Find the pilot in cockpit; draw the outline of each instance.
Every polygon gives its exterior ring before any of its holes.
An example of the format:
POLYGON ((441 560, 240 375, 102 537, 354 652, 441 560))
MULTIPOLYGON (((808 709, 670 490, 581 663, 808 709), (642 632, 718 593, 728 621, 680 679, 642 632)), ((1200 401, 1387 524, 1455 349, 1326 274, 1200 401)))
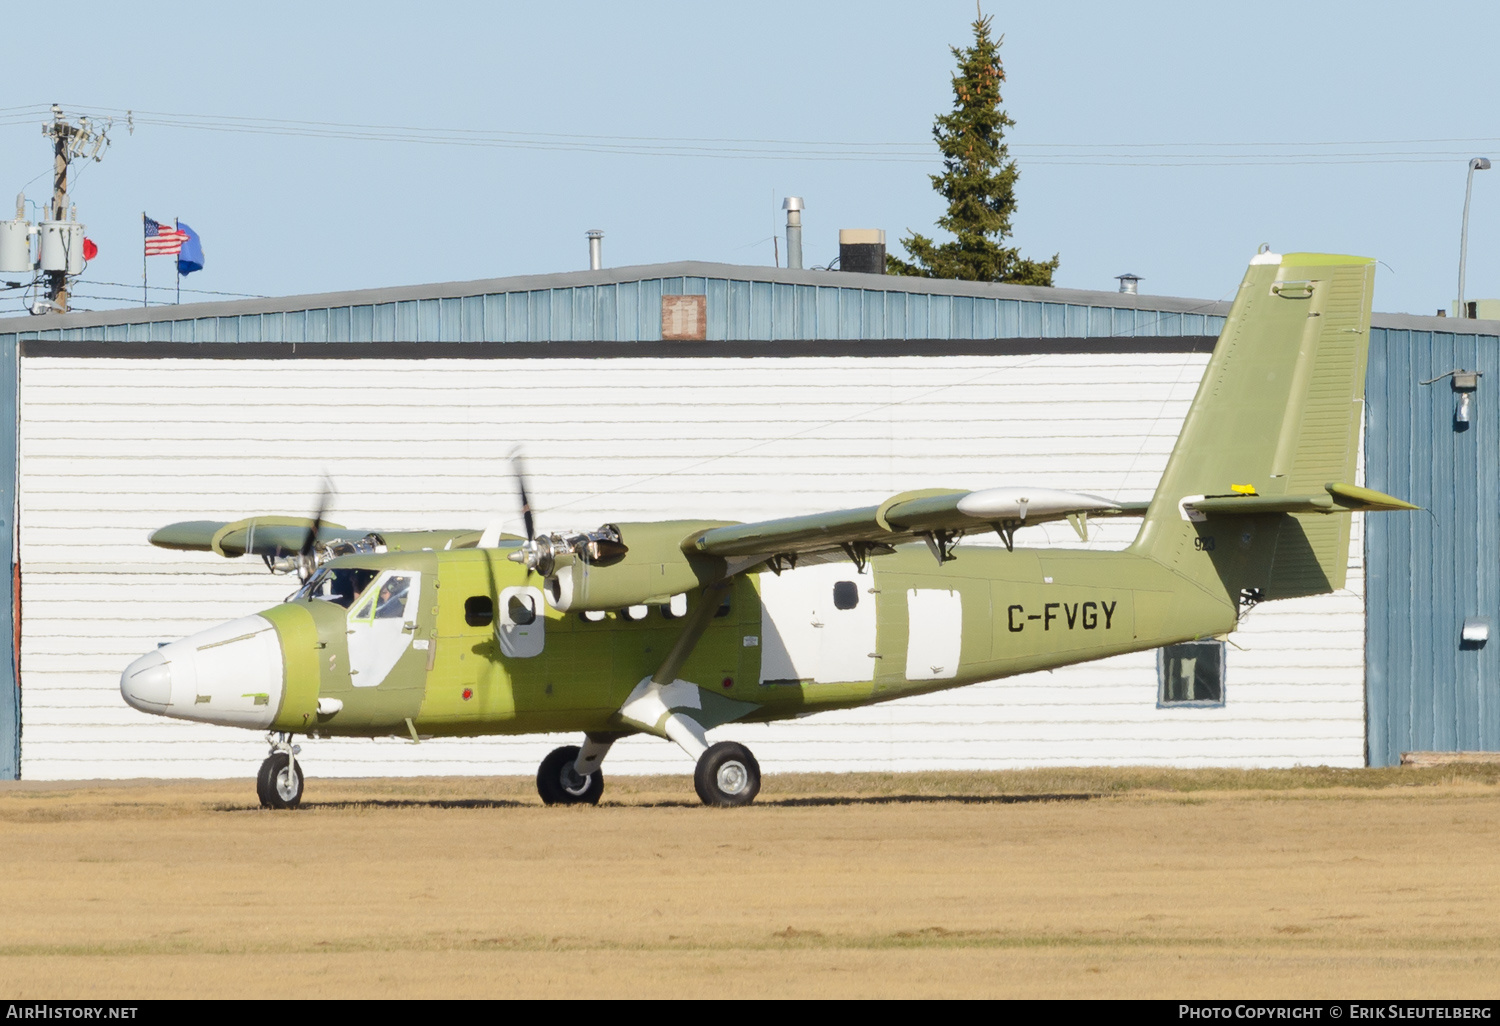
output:
POLYGON ((389 577, 382 585, 377 600, 375 618, 402 618, 410 583, 410 578, 399 576, 389 577))

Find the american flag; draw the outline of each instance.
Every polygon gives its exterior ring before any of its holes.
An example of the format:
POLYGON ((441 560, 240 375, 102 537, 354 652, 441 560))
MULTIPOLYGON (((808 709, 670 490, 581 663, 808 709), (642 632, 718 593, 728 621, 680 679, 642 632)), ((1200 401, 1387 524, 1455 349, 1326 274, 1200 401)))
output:
POLYGON ((143 215, 145 240, 145 255, 177 255, 189 237, 186 232, 173 227, 163 225, 150 218, 143 215))

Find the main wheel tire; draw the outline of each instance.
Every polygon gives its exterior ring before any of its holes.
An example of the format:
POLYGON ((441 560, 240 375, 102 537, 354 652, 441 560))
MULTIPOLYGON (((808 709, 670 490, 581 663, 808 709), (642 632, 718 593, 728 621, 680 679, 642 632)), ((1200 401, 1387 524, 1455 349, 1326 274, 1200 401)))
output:
POLYGON ((299 805, 304 789, 304 779, 300 766, 293 764, 286 752, 275 752, 263 762, 257 776, 257 793, 262 807, 274 809, 293 809, 299 805))
POLYGON ((578 775, 575 766, 580 750, 577 746, 565 746, 553 750, 540 764, 537 776, 537 787, 539 795, 546 805, 597 804, 601 797, 604 785, 602 770, 596 769, 585 776, 578 775))
POLYGON ((752 802, 758 793, 761 781, 760 767, 746 746, 731 742, 721 742, 712 746, 699 758, 694 775, 695 790, 705 805, 720 807, 744 806, 752 802))

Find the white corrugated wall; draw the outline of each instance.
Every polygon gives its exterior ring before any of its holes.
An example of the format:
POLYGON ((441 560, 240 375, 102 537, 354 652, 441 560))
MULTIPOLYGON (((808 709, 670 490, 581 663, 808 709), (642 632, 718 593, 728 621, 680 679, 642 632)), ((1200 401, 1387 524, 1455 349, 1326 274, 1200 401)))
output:
MULTIPOLYGON (((516 516, 505 454, 522 443, 542 528, 592 527, 609 520, 695 517, 751 520, 875 503, 906 488, 1031 483, 1141 500, 1151 494, 1208 358, 1206 354, 979 357, 534 360, 250 360, 25 358, 22 375, 20 502, 24 778, 251 775, 266 751, 256 733, 152 718, 128 708, 117 693, 120 669, 156 644, 280 601, 296 582, 268 575, 258 562, 161 551, 146 544, 147 532, 170 521, 306 513, 326 468, 340 488, 333 521, 368 528, 481 527, 495 515, 516 516)), ((1251 614, 1229 650, 1225 707, 1158 710, 1154 653, 1138 654, 861 709, 768 726, 725 726, 713 736, 749 742, 767 770, 1009 767, 1100 763, 1202 765, 1363 764, 1363 577, 1357 524, 1347 590, 1333 596, 1266 605, 1251 614)), ((557 737, 428 741, 311 741, 303 746, 308 774, 530 773, 557 737)), ((612 772, 689 771, 688 759, 666 742, 633 737, 610 754, 612 772)), ((1079 545, 1065 524, 1021 532, 1023 545, 1079 545)), ((1095 524, 1098 548, 1127 545, 1138 521, 1095 524)))

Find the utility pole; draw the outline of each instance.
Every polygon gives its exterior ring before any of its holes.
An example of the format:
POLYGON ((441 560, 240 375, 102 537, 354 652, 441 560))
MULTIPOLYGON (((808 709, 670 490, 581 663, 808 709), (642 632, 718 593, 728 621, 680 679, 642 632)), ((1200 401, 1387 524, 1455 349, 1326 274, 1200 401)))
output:
MULTIPOLYGON (((53 103, 52 108, 53 122, 42 130, 54 140, 54 186, 51 214, 52 221, 62 222, 67 220, 68 174, 72 141, 80 130, 63 120, 61 108, 53 103)), ((65 270, 45 271, 47 279, 47 297, 54 305, 55 312, 66 312, 68 305, 67 275, 65 270)))
MULTIPOLYGON (((110 119, 97 129, 85 115, 78 118, 79 124, 75 126, 65 119, 60 105, 52 104, 52 122, 43 126, 43 134, 54 141, 54 188, 50 212, 51 220, 60 224, 73 221, 68 201, 68 177, 70 162, 75 159, 101 160, 101 151, 109 145, 108 131, 112 124, 110 119)), ((68 307, 68 268, 44 270, 47 280, 47 296, 54 312, 66 312, 68 307)), ((76 233, 76 244, 82 246, 82 227, 76 233)), ((74 232, 64 236, 73 244, 74 232)))

